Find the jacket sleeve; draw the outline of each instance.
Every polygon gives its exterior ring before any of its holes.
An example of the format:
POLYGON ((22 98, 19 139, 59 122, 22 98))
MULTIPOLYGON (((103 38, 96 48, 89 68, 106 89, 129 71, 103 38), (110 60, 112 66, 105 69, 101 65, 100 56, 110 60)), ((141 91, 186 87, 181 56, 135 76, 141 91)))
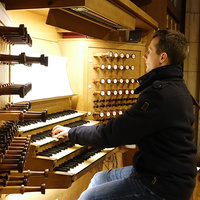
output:
POLYGON ((72 142, 77 143, 82 145, 86 145, 100 147, 114 147, 129 144, 137 144, 137 142, 145 137, 158 131, 161 127, 163 123, 162 118, 162 113, 163 99, 161 95, 157 92, 146 92, 145 94, 141 94, 136 104, 135 104, 123 114, 111 120, 106 124, 90 126, 83 126, 70 129, 69 134, 69 138, 72 142))

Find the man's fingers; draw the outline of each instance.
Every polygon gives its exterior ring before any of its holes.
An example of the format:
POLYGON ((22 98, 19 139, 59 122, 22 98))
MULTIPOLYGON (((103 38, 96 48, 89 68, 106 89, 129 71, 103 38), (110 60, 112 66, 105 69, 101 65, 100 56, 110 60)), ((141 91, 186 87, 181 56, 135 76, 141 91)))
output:
POLYGON ((62 127, 60 125, 56 125, 52 130, 53 131, 56 129, 62 127))
POLYGON ((60 132, 64 131, 63 127, 59 125, 55 127, 52 129, 52 136, 53 136, 60 133, 60 132))
POLYGON ((61 132, 56 135, 54 135, 54 138, 62 138, 67 136, 65 132, 61 132))
POLYGON ((63 137, 68 137, 68 131, 71 129, 68 127, 64 127, 60 125, 55 126, 52 130, 52 137, 58 138, 63 137))

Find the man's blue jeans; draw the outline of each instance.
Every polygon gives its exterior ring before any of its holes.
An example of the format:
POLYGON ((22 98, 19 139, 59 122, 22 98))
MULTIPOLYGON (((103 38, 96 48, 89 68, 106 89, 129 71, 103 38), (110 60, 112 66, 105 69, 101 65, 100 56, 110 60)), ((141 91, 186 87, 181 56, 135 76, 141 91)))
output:
POLYGON ((162 199, 152 192, 142 184, 140 180, 128 176, 133 172, 133 167, 131 166, 127 167, 119 168, 107 171, 103 171, 96 173, 92 179, 88 189, 83 192, 80 197, 79 200, 162 200, 162 199))

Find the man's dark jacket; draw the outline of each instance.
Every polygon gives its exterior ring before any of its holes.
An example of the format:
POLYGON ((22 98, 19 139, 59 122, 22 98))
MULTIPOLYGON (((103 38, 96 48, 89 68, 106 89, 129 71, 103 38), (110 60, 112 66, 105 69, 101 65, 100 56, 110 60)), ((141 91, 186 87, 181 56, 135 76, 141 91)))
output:
POLYGON ((135 154, 133 158, 134 173, 131 177, 140 179, 149 189, 161 197, 170 200, 189 200, 195 186, 196 166, 195 158, 196 148, 193 142, 193 132, 192 125, 194 121, 193 110, 193 104, 191 96, 186 86, 183 82, 183 74, 180 66, 172 65, 167 65, 153 70, 138 79, 140 85, 135 91, 135 93, 141 93, 137 102, 123 114, 105 124, 88 127, 81 127, 69 129, 69 139, 75 143, 99 147, 115 147, 128 144, 137 144, 139 149, 135 154))

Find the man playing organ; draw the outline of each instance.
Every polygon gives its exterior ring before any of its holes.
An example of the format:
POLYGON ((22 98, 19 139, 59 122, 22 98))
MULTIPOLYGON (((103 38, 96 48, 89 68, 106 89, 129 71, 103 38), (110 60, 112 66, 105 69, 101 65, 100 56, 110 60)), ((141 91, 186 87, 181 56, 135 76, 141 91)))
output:
POLYGON ((52 132, 54 137, 61 137, 66 136, 71 141, 79 144, 105 148, 106 147, 115 147, 128 144, 137 144, 139 150, 133 157, 133 166, 125 167, 106 171, 98 172, 93 178, 87 190, 82 193, 79 200, 118 199, 127 199, 142 200, 146 199, 159 200, 163 199, 172 200, 189 200, 195 187, 196 167, 195 158, 196 148, 193 142, 193 132, 192 125, 194 121, 193 110, 193 105, 191 96, 183 81, 183 75, 181 65, 187 55, 189 49, 186 41, 184 35, 179 32, 167 30, 157 30, 154 35, 151 42, 148 47, 148 51, 142 56, 145 60, 147 73, 138 79, 140 85, 135 91, 136 94, 141 93, 136 103, 123 114, 109 121, 105 124, 89 126, 82 126, 74 128, 69 128, 58 125, 53 128, 52 132))

